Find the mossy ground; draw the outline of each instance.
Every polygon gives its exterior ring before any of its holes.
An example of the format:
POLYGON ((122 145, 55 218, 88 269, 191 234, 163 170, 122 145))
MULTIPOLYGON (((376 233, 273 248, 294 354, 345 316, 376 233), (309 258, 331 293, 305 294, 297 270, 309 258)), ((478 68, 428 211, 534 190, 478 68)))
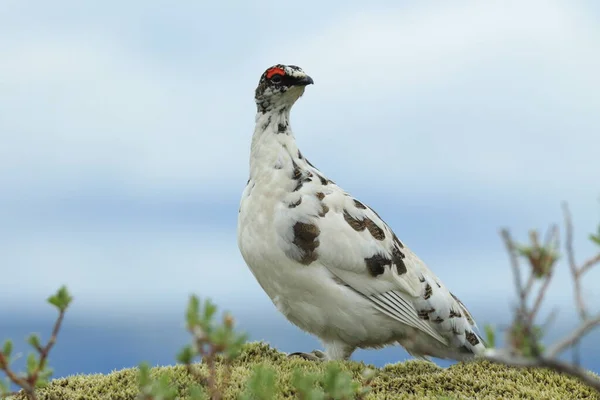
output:
MULTIPOLYGON (((423 361, 409 361, 378 368, 359 362, 348 361, 339 363, 342 369, 351 373, 355 380, 362 381, 361 372, 367 367, 375 369, 377 374, 371 382, 372 391, 365 399, 541 399, 600 399, 600 395, 582 384, 578 380, 545 370, 511 368, 482 361, 456 364, 444 369, 423 361)), ((276 369, 279 398, 295 398, 294 390, 290 383, 293 370, 299 368, 307 372, 319 373, 325 370, 325 363, 316 363, 297 358, 290 358, 265 344, 256 342, 246 344, 240 357, 233 363, 228 386, 224 392, 224 398, 233 399, 244 391, 246 381, 255 366, 262 364, 276 369)), ((48 387, 39 391, 39 398, 43 400, 57 399, 82 400, 94 399, 133 400, 137 394, 137 368, 114 371, 110 374, 78 375, 53 380, 48 387)), ((182 399, 186 399, 187 387, 194 383, 182 365, 152 368, 152 375, 168 374, 171 382, 178 387, 182 399)), ((20 395, 14 399, 25 399, 20 395)), ((205 370, 205 365, 198 366, 205 370)))

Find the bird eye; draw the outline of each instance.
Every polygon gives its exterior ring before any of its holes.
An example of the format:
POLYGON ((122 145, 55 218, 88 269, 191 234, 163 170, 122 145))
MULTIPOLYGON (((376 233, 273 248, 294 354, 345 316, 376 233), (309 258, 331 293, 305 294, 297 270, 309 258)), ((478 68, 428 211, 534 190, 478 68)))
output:
POLYGON ((276 74, 271 77, 271 82, 276 84, 281 83, 282 79, 282 76, 280 74, 276 74))

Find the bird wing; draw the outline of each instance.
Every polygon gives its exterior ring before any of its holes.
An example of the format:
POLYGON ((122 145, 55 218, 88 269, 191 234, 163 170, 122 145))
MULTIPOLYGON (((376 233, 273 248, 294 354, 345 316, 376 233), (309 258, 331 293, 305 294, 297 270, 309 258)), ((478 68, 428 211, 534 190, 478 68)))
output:
POLYGON ((294 179, 298 182, 297 189, 292 191, 287 208, 281 212, 284 233, 280 238, 286 245, 287 255, 305 265, 315 262, 324 266, 344 283, 371 300, 376 309, 406 325, 419 329, 444 344, 454 347, 466 346, 469 350, 477 346, 481 347, 479 338, 473 331, 475 322, 466 308, 407 246, 402 243, 377 213, 319 174, 318 170, 312 169, 308 176, 297 175, 294 179))

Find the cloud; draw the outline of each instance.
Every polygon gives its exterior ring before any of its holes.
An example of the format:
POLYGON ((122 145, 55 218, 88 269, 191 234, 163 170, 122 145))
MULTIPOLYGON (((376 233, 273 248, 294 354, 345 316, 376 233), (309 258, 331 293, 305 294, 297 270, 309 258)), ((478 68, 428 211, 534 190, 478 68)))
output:
POLYGON ((52 293, 61 285, 66 284, 77 300, 74 310, 113 310, 114 315, 126 314, 151 306, 156 312, 177 307, 183 308, 189 294, 195 293, 225 302, 232 297, 257 292, 253 279, 236 248, 235 234, 213 231, 210 234, 165 226, 162 232, 144 230, 123 226, 100 230, 97 226, 81 226, 77 229, 58 229, 46 226, 43 231, 16 235, 12 238, 3 237, 0 246, 6 268, 3 274, 10 273, 10 279, 3 279, 0 283, 0 300, 6 304, 19 302, 19 307, 35 306, 52 293))
MULTIPOLYGON (((349 12, 324 29, 290 45, 278 47, 271 53, 304 65, 317 82, 301 100, 294 122, 298 140, 308 156, 314 155, 326 171, 374 185, 393 180, 423 193, 451 190, 454 196, 475 196, 478 187, 498 192, 535 191, 555 195, 568 188, 571 197, 597 195, 597 188, 587 191, 600 165, 591 145, 600 127, 600 100, 594 95, 600 88, 596 75, 600 65, 600 55, 594 50, 600 46, 600 30, 594 20, 579 4, 560 2, 486 2, 459 6, 455 4, 402 6, 349 12), (338 150, 326 153, 326 147, 338 150)), ((536 193, 523 193, 530 198, 536 193)))
MULTIPOLYGON (((600 34, 592 18, 579 5, 556 2, 513 2, 455 6, 349 7, 308 30, 298 25, 294 34, 273 36, 261 30, 250 48, 257 48, 256 55, 239 60, 223 59, 224 68, 206 72, 216 61, 170 57, 166 46, 147 47, 140 43, 138 35, 113 22, 119 36, 92 23, 89 31, 73 17, 62 31, 55 27, 43 36, 42 32, 6 34, 0 45, 6 60, 0 67, 3 89, 10 97, 0 98, 5 117, 0 120, 3 142, 0 181, 10 185, 17 197, 36 187, 39 196, 58 190, 76 190, 93 180, 104 181, 132 192, 180 191, 202 186, 208 191, 220 193, 245 181, 254 107, 250 93, 267 60, 300 63, 317 81, 299 102, 293 116, 294 130, 305 153, 335 180, 348 184, 381 185, 391 180, 423 195, 442 192, 454 196, 477 196, 476 186, 499 192, 511 190, 559 193, 562 189, 588 198, 593 191, 586 189, 600 166, 590 143, 599 127, 596 71, 600 65, 600 57, 595 50, 600 44, 600 34)), ((213 39, 227 44, 251 23, 241 18, 239 27, 213 39)), ((163 35, 180 37, 178 27, 171 25, 163 35)), ((159 17, 144 8, 145 19, 154 20, 159 17)))
POLYGON ((2 26, 0 76, 0 184, 1 248, 12 277, 0 282, 0 294, 5 300, 49 293, 66 282, 86 307, 126 300, 134 307, 181 302, 191 290, 223 299, 238 296, 267 301, 241 260, 234 239, 236 205, 248 173, 249 144, 254 122, 253 90, 260 73, 273 62, 300 64, 316 81, 294 108, 292 125, 304 154, 340 185, 376 209, 466 303, 491 298, 504 304, 510 284, 504 254, 495 231, 501 224, 522 232, 560 219, 559 201, 570 200, 580 232, 590 231, 590 216, 597 216, 599 162, 595 144, 600 125, 597 72, 600 68, 600 31, 588 9, 574 3, 542 1, 437 5, 378 6, 355 2, 344 6, 326 4, 327 10, 304 24, 278 17, 310 13, 310 6, 298 11, 297 3, 261 3, 233 16, 228 5, 199 9, 187 2, 181 10, 130 6, 116 17, 112 5, 83 10, 67 6, 22 13, 32 19, 20 24, 17 15, 2 26), (50 21, 49 12, 67 14, 56 22, 50 21))

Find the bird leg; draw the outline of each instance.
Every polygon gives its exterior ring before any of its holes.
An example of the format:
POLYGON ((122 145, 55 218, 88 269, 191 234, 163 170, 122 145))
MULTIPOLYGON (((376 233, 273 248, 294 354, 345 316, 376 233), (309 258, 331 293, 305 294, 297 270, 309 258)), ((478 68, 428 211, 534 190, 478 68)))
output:
POLYGON ((290 357, 298 357, 302 358, 306 360, 318 362, 316 361, 323 361, 327 360, 327 357, 325 353, 319 350, 313 350, 313 351, 309 353, 297 352, 291 353, 287 356, 290 357))

